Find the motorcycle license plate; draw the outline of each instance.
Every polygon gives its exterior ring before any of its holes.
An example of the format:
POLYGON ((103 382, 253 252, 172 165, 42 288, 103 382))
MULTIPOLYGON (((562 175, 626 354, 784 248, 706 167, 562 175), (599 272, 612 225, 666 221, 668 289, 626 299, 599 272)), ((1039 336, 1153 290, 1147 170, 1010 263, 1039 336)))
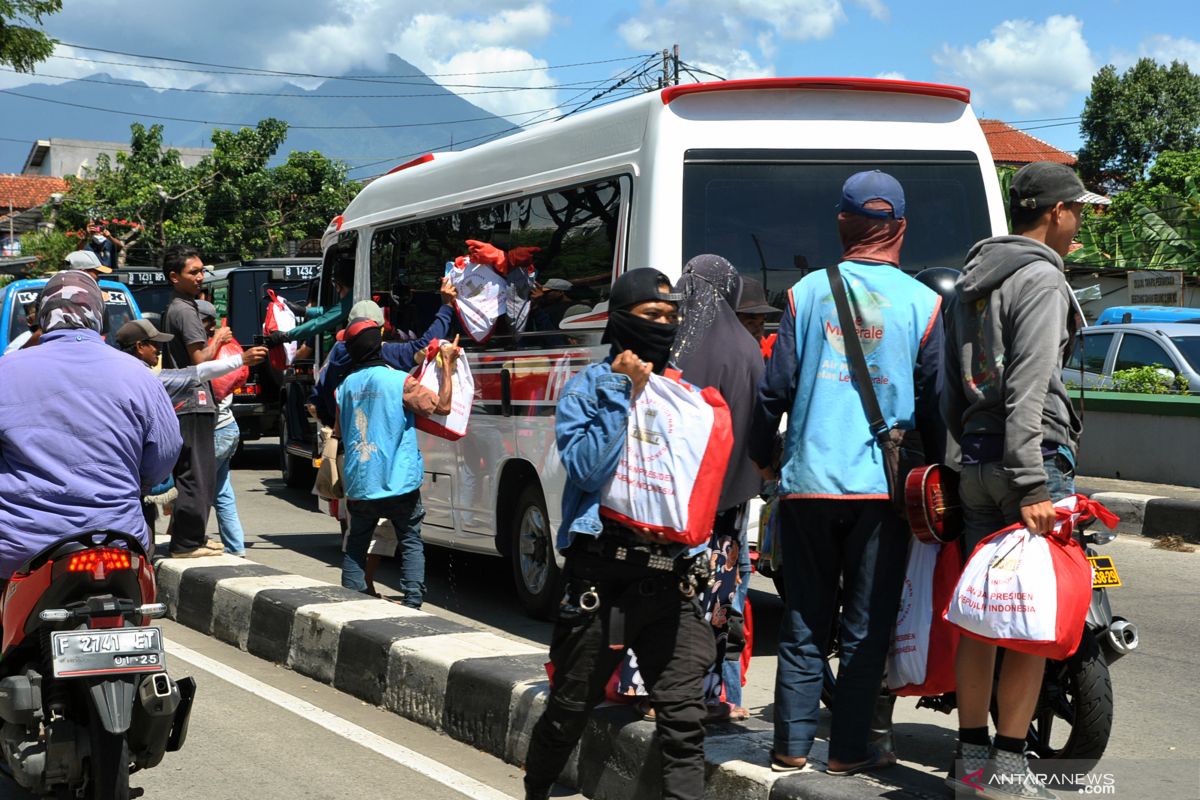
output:
POLYGON ((1089 556, 1088 559, 1093 567, 1093 588, 1108 588, 1121 587, 1122 583, 1112 558, 1108 556, 1089 556))
POLYGON ((92 629, 51 633, 52 664, 54 677, 65 678, 163 671, 165 667, 165 656, 161 631, 158 627, 136 627, 138 628, 92 629))

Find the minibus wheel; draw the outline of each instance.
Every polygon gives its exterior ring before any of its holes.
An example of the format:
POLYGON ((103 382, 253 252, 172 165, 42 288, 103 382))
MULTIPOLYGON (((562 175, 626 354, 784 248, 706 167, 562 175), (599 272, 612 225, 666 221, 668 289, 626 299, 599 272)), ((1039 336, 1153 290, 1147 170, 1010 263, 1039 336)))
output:
POLYGON ((555 561, 553 537, 542 491, 539 485, 533 483, 522 488, 510 517, 511 560, 518 597, 528 613, 539 618, 549 618, 561 594, 561 572, 555 561))

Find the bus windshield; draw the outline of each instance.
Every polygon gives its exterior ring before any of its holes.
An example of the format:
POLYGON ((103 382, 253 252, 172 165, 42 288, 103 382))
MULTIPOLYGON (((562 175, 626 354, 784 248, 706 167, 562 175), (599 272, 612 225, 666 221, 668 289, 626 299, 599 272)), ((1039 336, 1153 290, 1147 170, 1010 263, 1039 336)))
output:
POLYGON ((836 217, 843 183, 851 174, 878 168, 896 177, 905 189, 907 226, 901 258, 902 269, 911 274, 929 267, 961 268, 971 245, 992 234, 980 165, 973 153, 928 151, 690 150, 685 154, 683 232, 683 261, 707 252, 724 256, 746 275, 763 281, 770 302, 782 309, 787 289, 808 272, 839 262, 842 252, 836 217))

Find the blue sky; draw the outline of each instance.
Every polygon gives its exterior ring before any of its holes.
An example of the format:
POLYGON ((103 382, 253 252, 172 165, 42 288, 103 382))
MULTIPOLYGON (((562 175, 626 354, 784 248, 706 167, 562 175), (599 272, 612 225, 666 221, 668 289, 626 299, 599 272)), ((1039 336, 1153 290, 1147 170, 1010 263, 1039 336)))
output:
MULTIPOLYGON (((186 0, 66 0, 64 12, 47 19, 46 29, 64 43, 222 64, 324 74, 382 67, 384 54, 394 52, 427 73, 467 73, 439 81, 518 88, 467 96, 474 103, 519 123, 539 117, 529 111, 565 107, 573 96, 589 97, 594 89, 564 84, 599 83, 637 62, 629 61, 564 68, 556 65, 628 57, 679 44, 684 61, 726 77, 798 75, 879 76, 952 83, 971 88, 977 115, 1013 121, 1055 145, 1072 151, 1080 145, 1077 122, 1093 73, 1107 62, 1124 69, 1141 56, 1184 60, 1200 73, 1200 15, 1194 2, 1098 0, 1088 3, 988 3, 929 0, 543 0, 442 0, 435 5, 421 0, 210 0, 202 4, 186 0)), ((63 45, 35 78, 0 71, 0 89, 56 80, 44 76, 81 77, 101 71, 155 85, 269 91, 283 87, 283 78, 179 71, 166 62, 97 53, 63 45), (98 58, 125 64, 97 64, 98 58)), ((347 138, 345 158, 372 154, 368 134, 347 138)), ((11 98, 0 96, 0 119, 18 111, 11 98)), ((309 89, 318 82, 291 79, 309 89)))

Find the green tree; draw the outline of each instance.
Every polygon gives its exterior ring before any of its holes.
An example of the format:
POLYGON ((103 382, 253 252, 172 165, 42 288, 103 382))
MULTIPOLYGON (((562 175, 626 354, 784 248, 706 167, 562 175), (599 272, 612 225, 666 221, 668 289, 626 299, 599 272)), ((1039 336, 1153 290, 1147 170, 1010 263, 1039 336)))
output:
POLYGON ((1146 177, 1147 170, 1157 156, 1165 150, 1186 151, 1200 147, 1200 76, 1192 73, 1184 63, 1172 62, 1170 66, 1161 65, 1149 58, 1143 58, 1119 76, 1112 65, 1105 66, 1094 77, 1081 119, 1081 132, 1085 141, 1079 152, 1079 166, 1085 181, 1113 192, 1128 188, 1146 177))
POLYGON ((35 65, 51 55, 57 42, 43 33, 39 28, 43 17, 61 11, 62 0, 0 0, 0 64, 7 64, 18 72, 32 72, 35 65))
POLYGON ((46 273, 58 270, 69 253, 76 249, 77 240, 58 230, 48 230, 28 233, 21 237, 22 252, 28 255, 37 256, 39 260, 38 273, 46 273))

